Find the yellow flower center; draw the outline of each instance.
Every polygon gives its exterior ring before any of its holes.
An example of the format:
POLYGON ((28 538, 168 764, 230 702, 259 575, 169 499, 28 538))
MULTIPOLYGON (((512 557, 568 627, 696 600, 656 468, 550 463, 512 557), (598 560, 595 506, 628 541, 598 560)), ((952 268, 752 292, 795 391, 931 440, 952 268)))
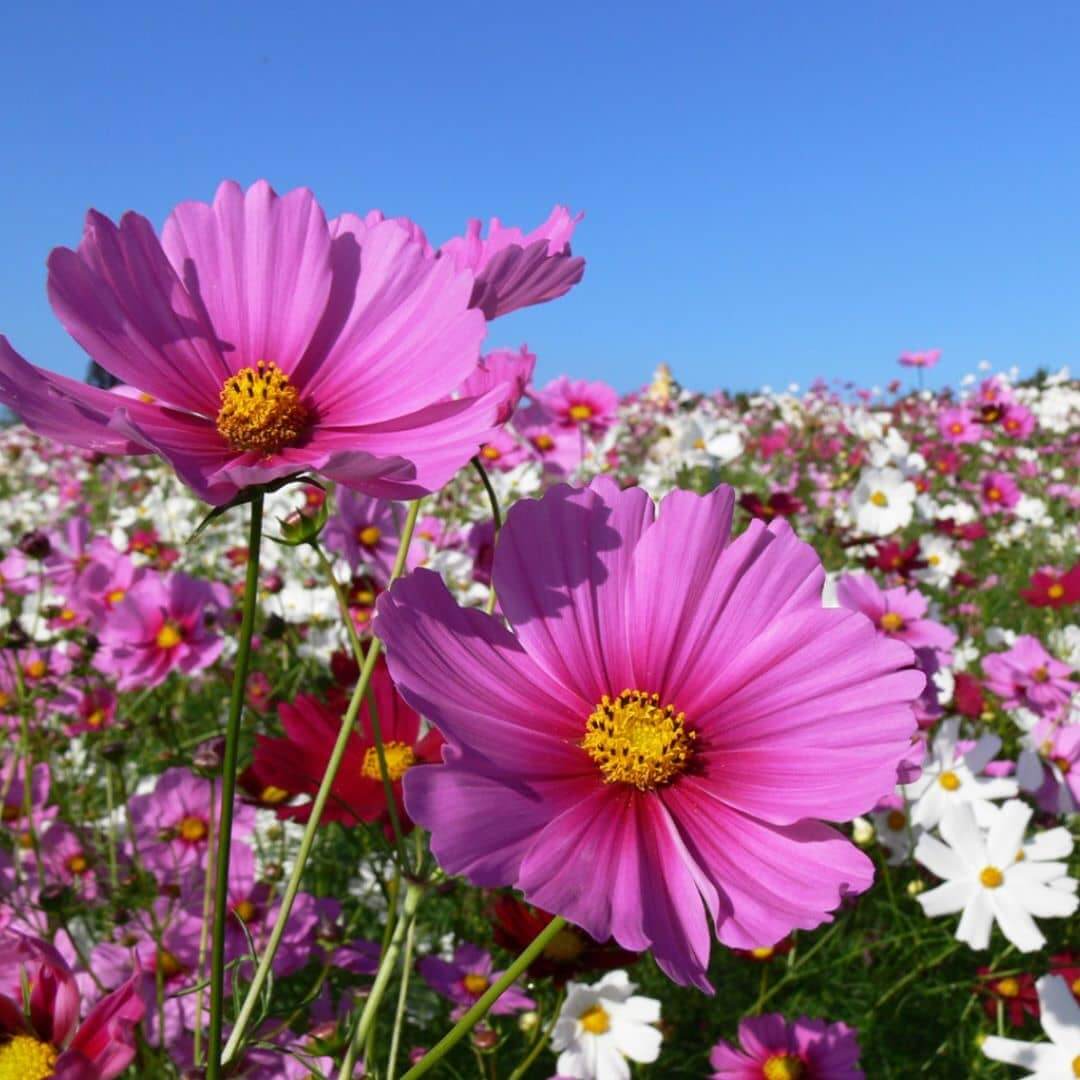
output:
POLYGON ((888 497, 882 490, 876 490, 871 494, 869 502, 878 507, 884 507, 888 505, 888 497))
POLYGON ((928 555, 927 561, 928 565, 933 566, 938 566, 941 560, 939 555, 935 554, 928 555))
POLYGON ((109 606, 113 606, 123 600, 126 594, 126 590, 117 588, 111 591, 106 594, 106 601, 109 606))
POLYGON ((950 431, 954 434, 962 434, 964 430, 964 426, 961 422, 955 421, 950 425, 950 431))
POLYGON ((704 450, 706 446, 705 440, 700 437, 693 441, 692 445, 694 449, 699 450, 704 450))
POLYGON ((89 867, 88 861, 82 853, 78 853, 69 857, 66 864, 69 871, 73 874, 79 876, 86 873, 89 867))
POLYGON ((659 695, 626 689, 613 701, 606 694, 586 722, 586 732, 581 744, 599 768, 606 783, 618 782, 631 784, 641 790, 651 790, 669 782, 684 771, 690 760, 696 733, 685 728, 685 714, 676 712, 673 705, 660 706, 659 695))
POLYGON ((1072 1070, 1074 1078, 1080 1078, 1080 1055, 1077 1055, 1072 1061, 1072 1070))
POLYGON ((904 828, 906 824, 906 817, 900 810, 893 810, 887 815, 886 822, 889 828, 894 831, 898 831, 904 828))
POLYGON ((568 927, 564 927, 548 942, 543 951, 543 955, 550 959, 558 961, 573 961, 584 951, 585 943, 581 935, 568 927))
POLYGON ((46 661, 40 658, 36 658, 28 663, 24 668, 24 672, 27 677, 31 679, 39 679, 45 676, 49 670, 46 661))
POLYGON ((256 914, 256 910, 255 905, 249 900, 245 899, 238 902, 233 909, 234 913, 245 923, 250 923, 254 918, 256 914))
POLYGON ((192 816, 185 816, 180 822, 178 828, 179 835, 183 840, 193 843, 199 842, 206 838, 208 830, 206 822, 199 818, 192 816))
POLYGON ((902 629, 905 624, 903 617, 895 612, 887 611, 880 617, 880 625, 886 632, 893 633, 902 629))
POLYGON ((989 501, 1000 501, 1002 497, 1002 494, 1000 489, 996 487, 990 487, 986 493, 989 501))
POLYGON ((60 613, 60 618, 62 622, 71 622, 75 620, 76 614, 71 608, 64 608, 60 613))
POLYGON ((481 451, 481 456, 492 461, 498 460, 501 456, 500 451, 495 447, 491 445, 484 445, 481 451))
POLYGON ((944 771, 939 777, 938 781, 941 787, 948 791, 956 791, 961 785, 960 779, 953 771, 944 771))
POLYGON ((490 983, 488 977, 482 974, 476 973, 468 973, 462 979, 462 984, 464 988, 471 996, 478 997, 486 991, 490 983))
POLYGON ((995 985, 996 992, 1001 996, 1007 998, 1016 998, 1020 992, 1020 985, 1018 980, 1013 977, 1007 977, 998 981, 995 985))
POLYGON ((98 728, 105 722, 105 711, 99 708, 92 711, 87 718, 86 723, 93 728, 98 728))
POLYGON ((754 959, 761 960, 768 960, 774 955, 775 949, 773 946, 765 946, 761 947, 757 947, 751 950, 751 954, 754 959))
POLYGON ((593 415, 593 409, 589 404, 579 403, 571 406, 568 412, 571 419, 578 422, 589 420, 593 415))
POLYGON ((539 451, 550 451, 554 446, 554 439, 548 433, 542 433, 533 438, 533 444, 539 451))
POLYGON ((181 631, 174 623, 166 622, 161 627, 157 633, 155 640, 158 647, 163 650, 171 649, 180 644, 183 639, 181 631))
POLYGON ((1032 679, 1037 683, 1046 683, 1049 679, 1049 672, 1045 666, 1041 666, 1032 671, 1032 679))
POLYGON ((784 1054, 773 1056, 767 1059, 763 1067, 763 1074, 764 1080, 800 1080, 804 1072, 803 1062, 797 1057, 793 1055, 784 1054))
POLYGON ((1058 756, 1053 759, 1053 761, 1063 775, 1068 774, 1071 768, 1071 764, 1070 760, 1064 757, 1058 756))
POLYGON ((182 974, 187 970, 184 964, 172 953, 166 949, 159 947, 156 957, 156 966, 166 980, 174 978, 182 974))
POLYGON ((260 792, 260 801, 273 805, 279 804, 289 797, 289 791, 272 785, 268 785, 260 792))
POLYGON ((295 442, 303 432, 309 419, 309 412, 300 400, 298 391, 291 384, 288 376, 273 362, 259 361, 256 367, 246 367, 225 381, 220 394, 221 405, 216 420, 217 429, 233 450, 258 453, 268 456, 295 442))
POLYGON ((358 543, 367 548, 374 548, 378 543, 382 535, 381 530, 376 526, 370 525, 357 530, 356 537, 358 543))
POLYGON ((578 1018, 584 1030, 594 1035, 600 1035, 606 1033, 610 1027, 610 1017, 606 1010, 599 1004, 595 1004, 586 1009, 578 1018))
MULTIPOLYGON (((387 773, 392 782, 399 780, 416 761, 415 752, 409 744, 392 740, 384 743, 384 751, 387 773)), ((381 778, 376 748, 372 746, 366 750, 361 772, 366 777, 377 780, 381 778)))
POLYGON ((0 1047, 0 1080, 46 1080, 54 1075, 54 1066, 58 1056, 57 1050, 50 1044, 24 1034, 17 1034, 0 1047))
POLYGON ((1064 595, 1065 591, 1064 587, 1060 583, 1056 583, 1048 587, 1047 592, 1048 596, 1053 599, 1059 599, 1064 595))
POLYGON ((980 873, 979 878, 982 885, 987 888, 992 889, 1000 887, 1004 882, 1005 878, 1003 872, 999 869, 993 866, 986 866, 980 873))
POLYGON ((10 695, 0 689, 0 710, 7 708, 11 700, 10 695))

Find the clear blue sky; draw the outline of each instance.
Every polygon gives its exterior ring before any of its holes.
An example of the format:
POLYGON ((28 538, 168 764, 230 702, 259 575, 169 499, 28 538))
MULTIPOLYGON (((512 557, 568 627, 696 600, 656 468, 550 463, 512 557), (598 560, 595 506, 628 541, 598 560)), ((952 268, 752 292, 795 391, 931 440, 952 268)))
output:
POLYGON ((587 211, 574 248, 589 259, 585 280, 568 299, 496 322, 491 344, 529 343, 539 355, 541 379, 566 371, 632 388, 666 358, 685 384, 711 389, 845 376, 867 383, 891 378, 899 351, 936 346, 945 350, 937 381, 957 377, 983 359, 1028 370, 1075 360, 1080 342, 1080 7, 1073 3, 698 2, 694 3, 318 3, 46 3, 7 7, 0 56, 2 167, 0 179, 0 329, 33 362, 81 374, 85 359, 52 317, 44 292, 44 259, 52 246, 77 244, 87 206, 114 216, 135 207, 159 225, 174 202, 211 196, 221 177, 312 187, 329 213, 375 207, 416 218, 436 243, 460 230, 471 215, 532 227, 559 201, 587 211))

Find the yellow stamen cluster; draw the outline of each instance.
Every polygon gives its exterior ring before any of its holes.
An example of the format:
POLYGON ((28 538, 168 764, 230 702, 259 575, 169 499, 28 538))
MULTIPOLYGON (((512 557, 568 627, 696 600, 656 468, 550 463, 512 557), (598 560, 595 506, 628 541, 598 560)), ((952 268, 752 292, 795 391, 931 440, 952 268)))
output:
POLYGON ((994 987, 998 995, 1007 998, 1016 998, 1020 992, 1020 985, 1018 980, 1013 977, 1007 977, 998 981, 994 987))
POLYGON ((499 459, 502 455, 498 448, 489 444, 485 444, 480 451, 481 456, 487 460, 494 461, 499 459))
POLYGON ((477 973, 468 973, 462 979, 462 984, 464 988, 471 996, 478 997, 482 995, 489 987, 490 981, 487 976, 477 973))
POLYGON ((569 927, 564 927, 548 942, 543 951, 543 956, 549 959, 566 962, 574 960, 584 951, 585 942, 581 935, 569 927))
MULTIPOLYGON (((384 743, 384 751, 387 773, 391 781, 398 781, 416 761, 415 752, 409 744, 392 740, 384 743)), ((380 775, 378 757, 376 749, 373 745, 366 750, 362 768, 363 775, 371 779, 380 780, 380 775)))
POLYGON ((888 505, 888 497, 882 490, 875 490, 870 496, 869 502, 878 507, 884 507, 888 505))
POLYGON ((772 1056, 765 1061, 763 1068, 763 1077, 767 1080, 800 1080, 804 1073, 804 1065, 800 1058, 793 1055, 784 1054, 772 1056))
POLYGON ((1048 587, 1047 592, 1048 596, 1052 599, 1059 599, 1065 595, 1065 587, 1059 583, 1054 583, 1048 587))
POLYGON ((88 861, 82 853, 78 853, 69 857, 66 864, 68 869, 73 875, 80 876, 84 874, 88 871, 89 867, 88 861))
POLYGON ((187 842, 194 843, 202 841, 206 838, 208 831, 206 822, 196 816, 185 816, 180 822, 177 830, 180 837, 187 842))
POLYGON ((368 548, 374 548, 380 541, 382 534, 380 529, 372 524, 358 529, 356 536, 357 542, 362 546, 368 548))
POLYGON ((894 633, 902 629, 905 624, 904 618, 900 614, 890 611, 886 611, 880 618, 879 622, 882 629, 889 633, 894 633))
POLYGON ((600 1035, 606 1033, 610 1027, 610 1017, 606 1010, 599 1004, 594 1004, 584 1011, 578 1018, 584 1030, 594 1035, 600 1035))
POLYGON ((590 405, 583 403, 579 403, 569 406, 568 414, 571 419, 577 422, 581 422, 586 421, 592 418, 594 411, 590 405))
POLYGON ((309 413, 287 375, 273 362, 259 361, 256 367, 246 367, 225 381, 220 394, 221 405, 216 420, 217 429, 234 450, 259 453, 268 456, 293 443, 300 437, 309 420, 309 413))
POLYGON ((159 948, 156 955, 156 966, 166 980, 174 978, 186 972, 186 967, 173 953, 163 948, 159 948))
POLYGON ((995 866, 987 866, 980 872, 979 879, 984 888, 993 889, 1000 887, 1004 882, 1005 878, 1003 872, 995 866))
POLYGON ((183 635, 181 631, 174 623, 166 622, 161 627, 157 633, 155 639, 156 645, 163 650, 168 650, 174 648, 181 643, 183 639, 183 635))
POLYGON ((1078 1055, 1071 1061, 1072 1070, 1074 1078, 1080 1078, 1080 1055, 1078 1055))
POLYGON ((535 448, 543 452, 553 449, 554 445, 554 440, 551 435, 544 433, 540 433, 534 437, 532 441, 535 448))
POLYGON ((267 785, 262 790, 259 797, 260 801, 271 805, 275 805, 285 801, 289 796, 290 793, 286 790, 273 785, 267 785))
POLYGON ((58 1055, 57 1050, 50 1044, 24 1034, 16 1034, 0 1046, 0 1080, 46 1080, 54 1075, 54 1068, 58 1055))
POLYGON ((956 791, 961 785, 960 779, 953 771, 945 771, 940 774, 938 781, 941 787, 948 791, 956 791))
POLYGON ((606 783, 620 782, 633 785, 640 790, 651 790, 669 782, 685 770, 691 758, 696 733, 685 728, 685 714, 676 712, 673 705, 661 706, 659 695, 627 689, 612 701, 606 694, 586 722, 586 733, 581 745, 597 765, 606 783))
POLYGON ((24 666, 24 674, 31 679, 42 679, 48 672, 48 666, 45 660, 36 657, 24 666))
POLYGON ((240 918, 246 924, 252 922, 255 917, 257 912, 255 906, 250 900, 244 899, 234 905, 233 910, 234 914, 240 918))

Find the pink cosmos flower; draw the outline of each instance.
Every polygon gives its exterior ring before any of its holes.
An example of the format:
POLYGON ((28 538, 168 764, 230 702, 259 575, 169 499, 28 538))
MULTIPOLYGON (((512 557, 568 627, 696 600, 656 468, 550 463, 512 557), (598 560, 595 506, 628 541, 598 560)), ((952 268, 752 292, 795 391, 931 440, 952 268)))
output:
MULTIPOLYGON (((130 387, 120 394, 95 388, 29 365, 0 337, 0 398, 36 432, 102 453, 158 453, 207 502, 225 504, 242 489, 306 471, 317 471, 349 487, 382 497, 411 498, 438 488, 467 461, 496 424, 506 391, 500 387, 480 397, 443 400, 473 372, 486 320, 471 302, 477 282, 467 259, 437 258, 406 223, 345 214, 328 223, 310 191, 297 189, 279 198, 264 180, 245 191, 232 181, 221 184, 212 204, 185 202, 172 211, 159 238, 146 218, 128 212, 118 224, 91 210, 79 249, 56 249, 49 258, 48 296, 63 325, 99 364, 130 387)), ((510 254, 480 260, 497 290, 515 292, 501 277, 510 254)))
POLYGON ((1015 481, 1009 474, 997 471, 985 473, 981 481, 982 509, 985 514, 997 513, 1015 506, 1020 501, 1020 490, 1015 481))
POLYGON ((977 443, 983 438, 983 431, 981 427, 976 421, 975 415, 968 409, 963 406, 943 410, 939 415, 937 421, 938 429, 944 439, 953 444, 970 444, 977 443))
POLYGON ((531 383, 537 357, 523 345, 518 352, 507 349, 496 350, 483 356, 474 371, 458 390, 459 396, 477 397, 501 385, 509 386, 509 391, 499 418, 500 423, 510 418, 531 383))
POLYGON ((14 596, 26 595, 36 591, 38 587, 38 576, 30 571, 27 557, 15 547, 6 553, 0 561, 0 594, 7 593, 14 596))
POLYGON ((524 461, 531 460, 532 456, 526 446, 504 429, 496 433, 480 448, 479 457, 484 467, 502 472, 511 470, 524 461))
POLYGON ((389 579, 398 548, 398 543, 406 512, 402 503, 372 498, 340 488, 337 493, 337 511, 327 522, 323 535, 326 548, 342 556, 354 573, 362 566, 371 571, 377 584, 384 586, 389 579))
POLYGON ((537 401, 544 406, 558 425, 570 428, 584 428, 595 434, 603 433, 616 421, 619 402, 618 393, 609 385, 601 381, 572 380, 567 376, 559 376, 534 395, 537 401))
POLYGON ((1055 716, 1068 701, 1077 684, 1070 677, 1071 669, 1069 665, 1051 656, 1038 639, 1031 635, 1020 635, 1008 651, 987 655, 982 660, 986 688, 999 696, 1006 708, 1025 707, 1042 716, 1055 716))
POLYGON ((902 353, 898 361, 902 367, 931 368, 939 362, 943 350, 937 349, 931 349, 923 351, 911 351, 902 353))
POLYGON ((98 897, 97 877, 94 868, 95 858, 91 850, 76 831, 69 826, 59 822, 50 826, 40 840, 40 850, 44 871, 42 877, 52 883, 60 883, 71 888, 77 896, 90 902, 98 897))
POLYGON ((100 639, 103 647, 101 669, 117 676, 117 686, 121 691, 157 686, 175 669, 189 674, 204 669, 216 661, 225 641, 207 625, 208 617, 231 605, 226 587, 176 573, 165 576, 149 573, 134 584, 105 621, 100 631, 100 639))
POLYGON ((575 227, 584 215, 571 216, 566 207, 556 206, 545 222, 526 235, 520 228, 503 226, 498 218, 491 218, 486 239, 481 237, 482 222, 478 219, 470 219, 464 236, 454 238, 443 244, 438 253, 457 268, 471 270, 476 279, 470 302, 490 320, 523 307, 546 302, 560 297, 581 280, 584 273, 584 259, 571 256, 570 241, 575 227))
POLYGON ((711 1080, 812 1080, 862 1080, 865 1074, 858 1066, 859 1048, 855 1031, 843 1023, 832 1024, 803 1017, 788 1024, 779 1013, 742 1019, 738 1028, 741 1051, 721 1039, 709 1057, 714 1071, 711 1080))
POLYGON ((443 765, 413 768, 405 777, 405 807, 432 835, 432 847, 444 869, 484 886, 514 885, 533 905, 565 916, 600 941, 612 937, 630 951, 650 949, 672 978, 708 989, 709 916, 722 943, 746 949, 772 944, 794 929, 819 926, 847 895, 865 890, 873 880, 870 860, 818 818, 843 821, 870 809, 894 784, 915 727, 911 704, 925 683, 906 644, 879 636, 862 614, 820 605, 824 573, 817 555, 782 522, 754 522, 729 544, 735 493, 725 486, 704 497, 680 490, 666 496, 658 518, 649 495, 600 478, 589 489, 553 488, 541 500, 523 500, 511 508, 495 552, 494 586, 513 633, 499 619, 458 607, 437 574, 418 569, 379 598, 376 631, 387 645, 390 670, 404 697, 446 735, 443 765))
MULTIPOLYGON (((452 963, 433 956, 422 957, 417 966, 421 975, 437 992, 453 1001, 457 1007, 454 1015, 463 1014, 503 973, 495 970, 491 955, 476 945, 463 943, 457 949, 452 963)), ((536 1002, 515 986, 510 986, 499 998, 490 1010, 493 1015, 504 1015, 535 1008, 536 1002)))
POLYGON ((135 1056, 134 1028, 144 1016, 145 1009, 139 993, 140 977, 133 978, 100 1001, 80 1024, 80 994, 73 973, 59 952, 47 942, 9 930, 0 935, 0 1075, 7 1077, 52 1077, 56 1080, 112 1080, 126 1069, 135 1056))
POLYGON ((837 581, 836 591, 839 604, 851 610, 860 611, 870 619, 882 634, 899 639, 916 650, 928 648, 939 654, 946 662, 957 639, 956 633, 944 625, 926 617, 929 600, 916 589, 908 589, 903 586, 882 590, 869 574, 843 574, 837 581))
POLYGON ((567 476, 577 469, 582 459, 582 442, 579 431, 560 425, 545 407, 539 404, 534 404, 526 408, 519 409, 513 418, 513 427, 528 445, 535 457, 543 463, 545 472, 560 476, 567 476))
POLYGON ((1002 430, 1008 437, 1015 439, 1027 439, 1035 429, 1036 423, 1034 414, 1024 406, 1015 402, 1007 405, 999 423, 1002 430))

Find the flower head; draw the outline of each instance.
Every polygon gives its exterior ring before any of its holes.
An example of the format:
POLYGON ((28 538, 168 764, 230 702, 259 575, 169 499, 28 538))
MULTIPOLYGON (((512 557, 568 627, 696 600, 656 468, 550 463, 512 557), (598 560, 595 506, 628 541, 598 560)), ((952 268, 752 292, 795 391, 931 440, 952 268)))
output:
POLYGON ((862 1080, 864 1073, 858 1066, 859 1048, 855 1031, 843 1023, 828 1024, 824 1021, 801 1017, 789 1023, 777 1013, 742 1019, 738 1029, 741 1050, 722 1040, 714 1048, 710 1056, 713 1080, 862 1080))

